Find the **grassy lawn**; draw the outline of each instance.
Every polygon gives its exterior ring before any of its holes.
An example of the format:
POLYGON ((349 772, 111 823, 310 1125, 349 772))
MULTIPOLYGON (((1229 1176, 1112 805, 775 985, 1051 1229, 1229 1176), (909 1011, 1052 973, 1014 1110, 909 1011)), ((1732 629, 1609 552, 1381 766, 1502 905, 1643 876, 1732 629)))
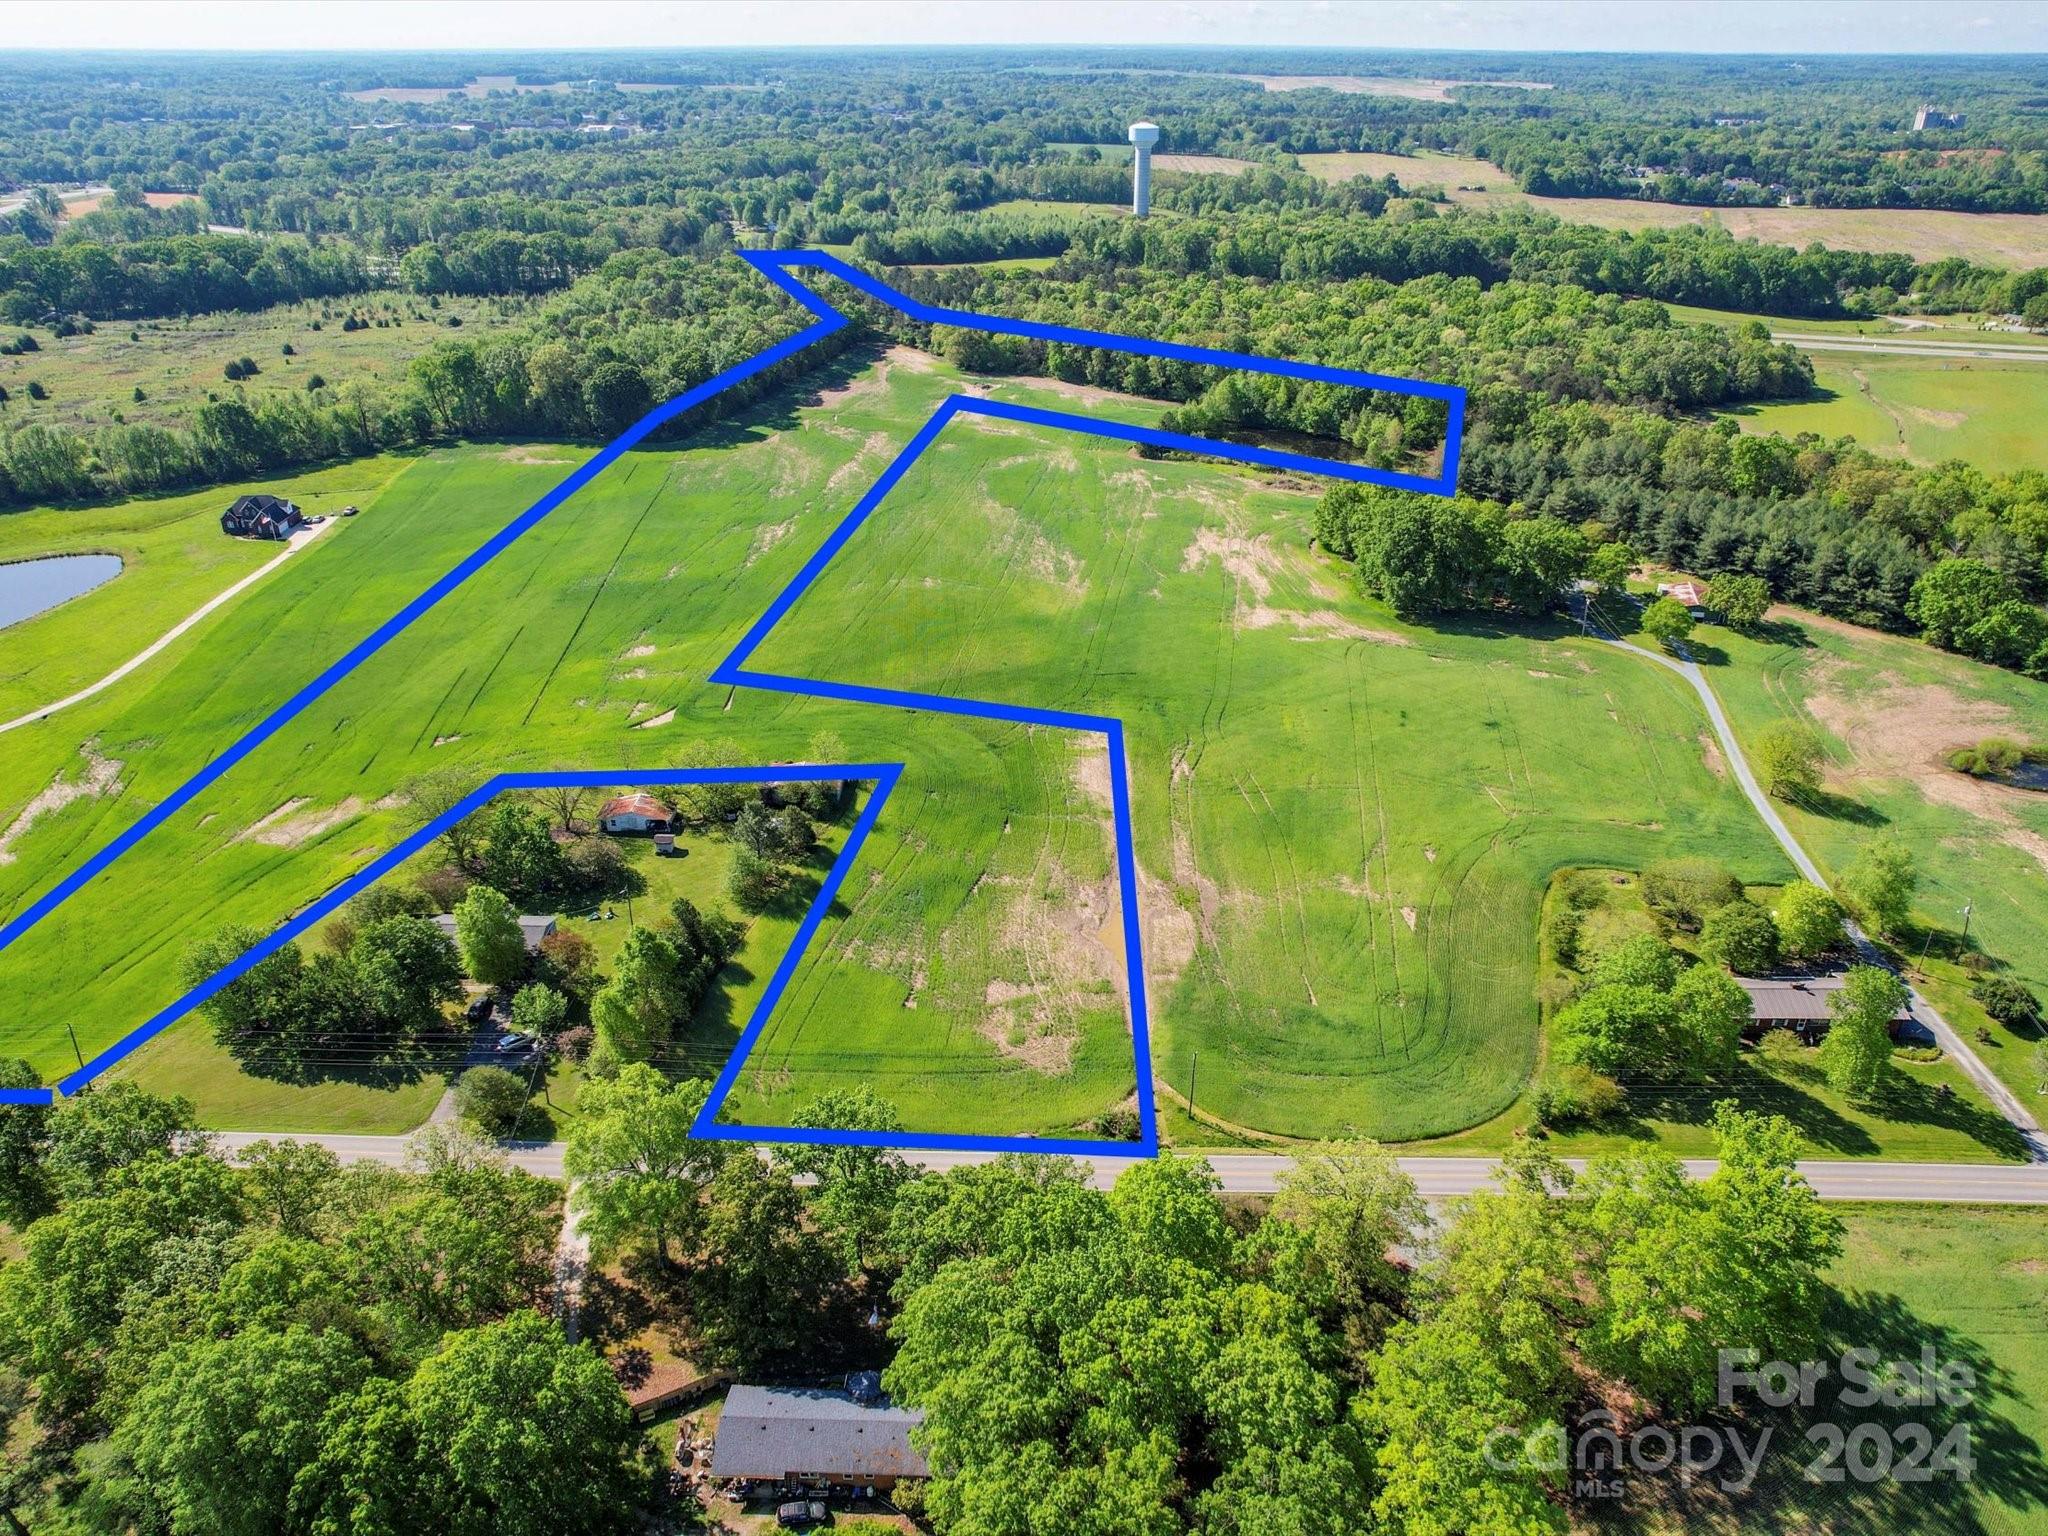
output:
POLYGON ((1955 457, 1999 469, 2048 468, 2048 438, 2038 428, 2048 408, 2048 365, 2021 361, 1812 353, 1817 389, 1812 398, 1753 406, 1735 414, 1744 430, 1793 434, 1810 431, 1828 438, 1851 436, 1874 452, 1931 463, 1955 457))
MULTIPOLYGON (((65 604, 6 629, 0 643, 0 720, 11 719, 102 678, 221 591, 278 555, 282 545, 224 536, 219 515, 238 495, 262 489, 289 497, 310 515, 332 514, 348 503, 368 506, 409 461, 387 457, 330 466, 261 482, 86 508, 29 511, 0 517, 0 562, 86 552, 118 554, 125 564, 117 578, 65 604)), ((167 668, 177 654, 201 645, 217 614, 148 665, 167 668)), ((343 540, 352 530, 345 524, 321 535, 321 543, 343 540)), ((294 562, 322 558, 317 548, 293 555, 294 562)))
POLYGON ((28 327, 40 350, 0 359, 0 382, 10 397, 0 424, 14 429, 34 423, 86 429, 118 421, 178 424, 211 396, 227 397, 239 388, 253 401, 271 394, 301 392, 316 373, 333 387, 355 377, 397 382, 411 359, 444 337, 485 333, 525 322, 529 306, 524 299, 442 297, 436 306, 423 296, 398 290, 287 304, 249 313, 231 312, 129 323, 106 321, 94 333, 59 339, 50 330, 28 327), (224 378, 225 365, 246 355, 260 367, 256 377, 239 386, 224 378), (28 399, 28 383, 41 382, 50 398, 39 402, 28 399), (371 322, 353 331, 341 329, 351 312, 371 322))
MULTIPOLYGON (((1412 1139, 1487 1121, 1514 1100, 1535 1058, 1534 939, 1537 902, 1550 870, 1602 848, 1617 863, 1717 847, 1753 880, 1782 879, 1783 865, 1737 793, 1708 766, 1692 704, 1658 670, 1556 631, 1507 627, 1409 628, 1355 593, 1346 570, 1307 552, 1307 497, 1260 489, 1191 465, 1146 463, 1078 438, 1027 451, 1018 434, 963 422, 920 462, 761 649, 765 670, 1116 715, 1127 720, 1158 1075, 1180 1087, 1195 1066, 1202 1110, 1256 1131, 1412 1139)), ((994 973, 977 964, 957 991, 957 932, 887 933, 894 997, 921 966, 932 978, 917 1017, 895 1028, 923 1030, 926 994, 971 1016, 994 973)), ((985 881, 968 912, 998 937, 1015 922, 985 881)), ((1071 885, 1075 840, 1037 856, 1071 885)), ((1081 969, 1089 953, 1070 942, 1035 963, 1081 969)))
POLYGON ((1991 734, 2048 742, 2048 685, 1890 636, 1791 610, 1775 610, 1775 622, 1755 638, 1706 625, 1698 633, 1711 657, 1726 658, 1707 673, 1745 745, 1774 720, 1797 719, 1819 730, 1831 756, 1821 799, 1783 810, 1796 836, 1832 877, 1849 866, 1866 840, 1890 830, 1912 850, 1920 876, 1915 928, 1898 945, 1925 979, 1931 997, 1972 1042, 1978 1054, 2015 1092, 2031 1099, 2037 1089, 2031 1064, 2036 1032, 2015 1032, 1989 1019, 1967 995, 1965 959, 2002 964, 2040 996, 2048 990, 2048 796, 1975 780, 1946 768, 1946 752, 1991 734), (1961 908, 1971 907, 1969 947, 1963 947, 1961 908))
POLYGON ((404 1134, 423 1125, 445 1091, 459 1062, 442 1055, 422 1055, 417 1062, 333 1070, 316 1082, 292 1083, 247 1073, 219 1046, 203 1023, 187 1022, 147 1043, 115 1070, 158 1092, 181 1095, 194 1102, 201 1126, 219 1130, 292 1132, 315 1131, 364 1134, 404 1134))
POLYGON ((1809 1414, 1753 1415, 1745 1436, 1768 1424, 1774 1437, 1752 1492, 1729 1498, 1700 1483, 1689 1496, 1671 1479, 1656 1479, 1655 1496, 1581 1528, 1586 1532, 1626 1532, 1633 1536, 1770 1531, 1812 1536, 2035 1536, 2048 1521, 2048 1315, 2040 1276, 2048 1270, 2048 1211, 2008 1207, 1873 1205, 1839 1209, 1848 1229, 1827 1317, 1830 1363, 1851 1347, 1873 1351, 1879 1361, 1916 1361, 1931 1347, 1939 1364, 1960 1363, 1976 1383, 1969 1403, 1956 1407, 1860 1408, 1838 1402, 1839 1372, 1819 1388, 1819 1402, 1809 1414), (1974 1470, 1968 1480, 1809 1482, 1801 1469, 1819 1453, 1804 1431, 1817 1420, 1840 1425, 1925 1423, 1938 1441, 1954 1424, 1966 1425, 1974 1470))

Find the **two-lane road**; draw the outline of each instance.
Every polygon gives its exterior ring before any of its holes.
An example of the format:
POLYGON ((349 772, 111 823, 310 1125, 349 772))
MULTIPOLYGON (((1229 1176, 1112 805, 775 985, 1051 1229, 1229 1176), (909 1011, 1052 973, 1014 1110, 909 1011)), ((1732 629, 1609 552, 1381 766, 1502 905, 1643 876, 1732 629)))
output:
MULTIPOLYGON (((2048 1166, 2037 1164, 1930 1164, 1812 1160, 1799 1163, 1799 1171, 1824 1200, 2048 1205, 2048 1166)), ((1483 1157, 1411 1156, 1399 1160, 1426 1200, 1439 1201, 1493 1186, 1497 1160, 1483 1157)), ((406 1159, 408 1139, 400 1136, 317 1134, 292 1137, 230 1131, 214 1134, 215 1143, 232 1154, 259 1140, 294 1139, 324 1145, 345 1161, 371 1161, 399 1167, 406 1159)), ((1227 1193, 1272 1193, 1295 1160, 1280 1154, 1216 1153, 1206 1159, 1227 1193)), ((505 1143, 504 1154, 513 1165, 549 1179, 562 1177, 564 1143, 505 1143)), ((911 1160, 934 1172, 989 1161, 994 1154, 962 1151, 912 1153, 911 1160)), ((1081 1160, 1096 1185, 1106 1188, 1134 1159, 1098 1155, 1081 1160)), ((1701 1179, 1713 1173, 1714 1161, 1697 1159, 1683 1163, 1688 1175, 1701 1179)), ((1566 1159, 1569 1166, 1584 1168, 1583 1159, 1566 1159)))

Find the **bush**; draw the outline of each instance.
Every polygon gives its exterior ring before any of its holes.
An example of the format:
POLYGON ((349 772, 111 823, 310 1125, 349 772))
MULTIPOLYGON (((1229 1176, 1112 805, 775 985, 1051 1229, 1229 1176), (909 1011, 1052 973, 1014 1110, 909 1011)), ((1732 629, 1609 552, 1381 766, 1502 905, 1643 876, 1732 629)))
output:
POLYGON ((1974 776, 1995 777, 2010 773, 2020 765, 2026 754, 2018 744, 2004 738, 1988 737, 1971 747, 1961 748, 1950 754, 1948 760, 1950 767, 1974 776))
POLYGON ((508 1136, 517 1125, 524 1111, 527 1098, 526 1085, 519 1077, 502 1067, 485 1065, 471 1068, 462 1073, 456 1085, 457 1108, 461 1116, 490 1136, 508 1136))
POLYGON ((1972 984, 1971 992, 1992 1018, 2009 1027, 2039 1023, 2041 1018, 2040 1003, 2027 987, 2008 976, 1988 975, 1977 977, 1972 984))
POLYGON ((460 903, 472 883, 468 875, 452 864, 423 872, 417 882, 418 886, 435 912, 450 913, 460 903))
POLYGON ((1591 870, 1574 870, 1565 877, 1562 886, 1563 898, 1568 906, 1581 912, 1603 905, 1608 884, 1603 877, 1591 870))
POLYGON ((1538 1122, 1546 1126, 1597 1121, 1617 1113, 1625 1103, 1625 1094, 1618 1082, 1581 1065, 1571 1064, 1553 1068, 1539 1081, 1532 1095, 1532 1106, 1538 1122))
POLYGON ((572 1062, 580 1065, 587 1060, 595 1038, 594 1031, 588 1024, 575 1025, 564 1031, 557 1037, 556 1044, 562 1055, 572 1062))
POLYGON ((759 912, 769 905, 781 888, 783 881, 782 872, 772 864, 743 848, 738 848, 728 879, 728 895, 735 905, 746 911, 759 912))
POLYGON ((1577 968, 1584 915, 1579 909, 1568 905, 1554 908, 1544 920, 1543 938, 1557 962, 1567 968, 1577 968))
POLYGON ((47 389, 39 380, 30 380, 27 386, 27 392, 30 399, 37 401, 47 400, 49 396, 47 389))
POLYGON ((1731 872, 1708 858, 1688 857, 1660 861, 1649 866, 1642 875, 1642 893, 1646 905, 1688 933, 1699 931, 1708 914, 1742 899, 1742 886, 1731 872))

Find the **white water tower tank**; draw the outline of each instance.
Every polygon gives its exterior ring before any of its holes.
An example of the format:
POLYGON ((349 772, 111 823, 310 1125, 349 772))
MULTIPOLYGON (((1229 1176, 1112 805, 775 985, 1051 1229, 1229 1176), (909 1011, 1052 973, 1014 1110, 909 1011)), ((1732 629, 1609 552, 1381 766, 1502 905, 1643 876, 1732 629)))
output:
POLYGON ((1138 122, 1129 127, 1129 141, 1134 146, 1133 165, 1133 197, 1132 210, 1135 217, 1143 218, 1149 214, 1151 153, 1160 136, 1160 129, 1151 122, 1138 122))

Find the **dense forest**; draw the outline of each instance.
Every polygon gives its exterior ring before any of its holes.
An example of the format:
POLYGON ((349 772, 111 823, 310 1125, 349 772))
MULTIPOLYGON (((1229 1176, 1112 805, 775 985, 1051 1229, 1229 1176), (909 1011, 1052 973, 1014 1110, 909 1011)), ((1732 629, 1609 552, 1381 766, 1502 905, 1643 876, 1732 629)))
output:
MULTIPOLYGON (((1010 1536, 1053 1508, 1081 1536, 1567 1530, 1569 1497, 1562 1461, 1495 1451, 1473 1424, 1562 1431, 1621 1401, 1636 1424, 1675 1424, 1711 1405, 1719 1349, 1800 1359, 1821 1341, 1843 1229, 1794 1169, 1799 1139, 1786 1121, 1724 1109, 1716 1116, 1721 1171, 1697 1183, 1657 1148, 1575 1171, 1531 1143, 1509 1157, 1501 1186, 1431 1216, 1390 1153, 1369 1143, 1307 1146, 1267 1210, 1225 1203, 1207 1166, 1177 1157, 1135 1163, 1105 1192, 1062 1157, 1020 1156, 929 1175, 890 1150, 802 1146, 775 1153, 686 1135, 708 1089, 637 1064, 585 1089, 564 1156, 574 1189, 516 1171, 470 1131, 436 1126, 413 1139, 407 1168, 341 1163, 320 1145, 260 1141, 232 1162, 194 1130, 190 1104, 117 1081, 46 1106, 0 1106, 0 1213, 20 1234, 20 1256, 0 1268, 0 1509, 13 1529, 52 1533, 537 1536, 679 1528, 654 1447, 628 1409, 631 1322, 588 1305, 582 1342, 565 1337, 551 1258, 567 1200, 598 1262, 620 1266, 708 1366, 751 1376, 880 1365, 888 1392, 925 1415, 917 1436, 936 1474, 898 1489, 897 1502, 953 1536, 1010 1536)), ((892 1130, 894 1108, 866 1089, 821 1097, 801 1123, 892 1130)), ((27 1064, 0 1060, 0 1083, 20 1081, 27 1064)))

